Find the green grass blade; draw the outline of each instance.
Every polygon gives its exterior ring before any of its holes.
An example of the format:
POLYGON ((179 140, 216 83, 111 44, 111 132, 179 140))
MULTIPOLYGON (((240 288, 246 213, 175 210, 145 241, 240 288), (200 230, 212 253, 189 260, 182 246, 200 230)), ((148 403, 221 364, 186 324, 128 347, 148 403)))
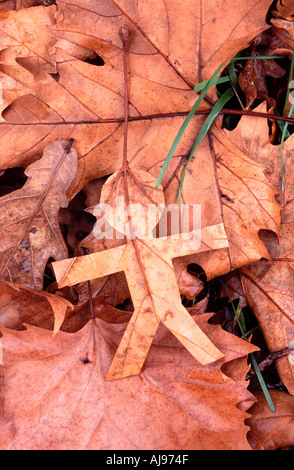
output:
POLYGON ((256 375, 261 387, 269 406, 272 412, 275 414, 276 410, 271 397, 267 388, 255 357, 253 353, 250 353, 249 356, 253 366, 255 370, 256 375))
MULTIPOLYGON (((210 80, 206 80, 196 85, 194 89, 195 92, 198 92, 204 89, 208 84, 210 80)), ((231 81, 229 76, 225 76, 223 77, 218 77, 215 83, 215 85, 217 85, 231 81)))
MULTIPOLYGON (((224 61, 218 68, 210 79, 195 86, 194 91, 198 91, 203 90, 200 96, 196 102, 187 116, 178 133, 166 158, 162 168, 159 174, 155 187, 157 188, 161 182, 173 155, 187 127, 198 108, 201 103, 205 97, 209 89, 213 86, 219 83, 220 78, 217 78, 217 76, 227 61, 224 61), (204 82, 205 84, 204 88, 201 87, 204 82)), ((260 59, 277 59, 286 57, 281 55, 276 55, 270 56, 264 55, 266 56, 260 56, 236 57, 230 60, 230 64, 231 63, 241 60, 260 59)))
MULTIPOLYGON (((276 411, 271 397, 268 390, 261 372, 259 368, 258 364, 254 355, 254 353, 249 353, 249 357, 254 368, 256 375, 261 387, 270 408, 273 413, 277 412, 276 411)), ((235 308, 231 297, 226 284, 221 278, 218 278, 218 281, 223 285, 225 289, 233 309, 234 313, 236 319, 241 332, 242 338, 242 339, 246 340, 247 334, 243 328, 243 326, 240 321, 235 308)))
MULTIPOLYGON (((283 149, 284 141, 291 135, 288 131, 288 123, 283 123, 280 127, 282 131, 281 141, 280 146, 281 170, 282 176, 282 180, 281 184, 282 188, 282 192, 284 191, 285 187, 285 173, 284 168, 283 153, 283 149)), ((284 107, 283 111, 283 115, 285 115, 290 91, 290 83, 293 77, 294 61, 294 47, 292 53, 292 57, 289 76, 287 90, 284 107)), ((291 117, 293 113, 294 108, 294 104, 293 102, 289 112, 288 117, 291 117)))
POLYGON ((228 66, 228 69, 229 77, 235 89, 238 89, 239 85, 237 75, 234 67, 234 63, 232 62, 230 62, 228 66))
POLYGON ((212 124, 217 116, 219 112, 225 105, 234 95, 234 91, 230 88, 222 94, 220 98, 213 107, 206 119, 199 133, 191 151, 185 166, 182 176, 179 189, 178 198, 178 203, 179 203, 182 191, 184 179, 187 167, 192 157, 206 135, 212 124))
POLYGON ((166 158, 157 180, 155 188, 158 188, 159 184, 160 184, 168 166, 173 155, 187 127, 198 108, 205 97, 209 88, 217 83, 217 76, 223 66, 221 64, 209 81, 207 83, 201 94, 187 116, 178 133, 166 158))

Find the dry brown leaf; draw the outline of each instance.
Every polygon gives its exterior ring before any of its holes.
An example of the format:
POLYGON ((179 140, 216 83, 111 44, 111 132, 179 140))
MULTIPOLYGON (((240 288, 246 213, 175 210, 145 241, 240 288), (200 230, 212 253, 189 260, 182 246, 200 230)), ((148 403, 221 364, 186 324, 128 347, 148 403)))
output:
POLYGON ((252 415, 250 418, 246 419, 246 424, 250 425, 250 430, 248 434, 248 441, 254 450, 280 450, 284 448, 290 448, 294 446, 294 398, 286 393, 278 390, 271 390, 270 394, 276 409, 275 414, 271 411, 262 392, 257 392, 256 395, 258 401, 251 407, 249 411, 252 415))
MULTIPOLYGON (((142 367, 160 321, 168 328, 200 362, 207 363, 219 359, 222 355, 193 324, 190 316, 182 305, 175 274, 171 259, 189 252, 185 247, 187 240, 181 238, 181 233, 177 238, 139 239, 127 240, 126 244, 104 251, 53 263, 54 271, 60 288, 121 271, 125 272, 134 308, 134 312, 117 352, 115 360, 108 375, 108 379, 119 378, 139 373, 142 367)), ((228 244, 222 225, 209 228, 201 233, 201 244, 198 250, 189 250, 191 252, 222 248, 228 244)))
MULTIPOLYGON (((59 332, 53 339, 50 332, 28 325, 26 331, 3 330, 3 362, 2 370, 3 380, 2 395, 5 413, 1 413, 1 448, 7 450, 89 450, 93 449, 140 450, 231 449, 250 450, 246 435, 248 427, 244 425, 245 412, 253 398, 241 381, 229 377, 220 370, 224 362, 237 360, 255 349, 247 343, 223 331, 218 327, 207 324, 207 315, 199 317, 199 324, 209 336, 224 352, 226 359, 203 367, 195 361, 167 330, 159 330, 160 341, 153 344, 143 371, 140 375, 117 381, 104 380, 125 325, 111 325, 98 319, 92 320, 81 330, 74 334, 59 332), (238 404, 246 401, 248 405, 241 411, 238 404), (16 392, 21 382, 23 393, 16 392)), ((247 367, 243 364, 239 374, 245 377, 247 367)))
MULTIPOLYGON (((18 98, 4 113, 6 120, 12 122, 16 117, 26 125, 2 126, 2 141, 9 167, 13 156, 13 165, 27 164, 46 143, 61 136, 74 138, 79 160, 77 175, 69 190, 69 194, 75 194, 88 180, 114 172, 121 167, 123 128, 121 120, 123 115, 123 74, 120 32, 121 24, 128 23, 131 33, 131 42, 128 55, 130 108, 130 119, 139 119, 129 123, 129 148, 128 157, 131 167, 140 167, 156 177, 184 118, 173 113, 188 113, 196 98, 192 90, 194 82, 208 78, 225 58, 230 58, 260 31, 268 27, 264 20, 269 2, 248 2, 240 6, 231 0, 224 2, 238 24, 237 30, 228 26, 224 29, 223 3, 221 8, 212 1, 202 6, 195 0, 189 2, 189 8, 180 10, 184 21, 177 22, 178 10, 170 0, 166 4, 167 11, 163 15, 162 6, 156 2, 152 3, 152 22, 148 13, 151 3, 139 2, 137 11, 130 2, 103 2, 96 8, 86 9, 87 1, 83 0, 78 6, 60 1, 56 24, 49 28, 55 38, 58 81, 40 67, 34 57, 24 59, 23 66, 35 78, 30 84, 32 95, 18 98), (76 46, 95 52, 103 58, 104 66, 96 67, 84 62, 76 51, 76 46), (22 137, 25 128, 31 144, 24 148, 22 137), (92 124, 80 123, 82 119, 103 120, 92 124), (190 13, 191 8, 199 13, 199 24, 190 13), (34 115, 28 116, 28 108, 34 109, 34 115), (251 13, 253 6, 255 14, 253 22, 251 13), (85 5, 82 15, 76 14, 85 5), (189 47, 192 41, 198 47, 189 47)), ((221 155, 225 152, 227 169, 220 164, 220 177, 215 171, 215 157, 218 151, 217 144, 206 138, 191 165, 185 181, 182 203, 201 203, 203 208, 203 227, 224 222, 230 233, 231 243, 230 264, 225 251, 222 261, 208 258, 205 268, 208 278, 257 260, 266 255, 264 247, 256 235, 259 229, 272 229, 278 222, 273 190, 266 186, 261 167, 256 176, 252 205, 258 206, 258 220, 254 212, 245 210, 242 192, 239 204, 228 211, 226 193, 220 198, 219 179, 223 185, 231 184, 231 177, 235 170, 235 153, 230 142, 221 145, 221 155), (235 225, 236 220, 242 232, 242 241, 230 228, 235 225)), ((204 122, 204 117, 194 119, 178 148, 163 184, 167 184, 179 162, 185 158, 204 122)), ((178 187, 177 175, 166 191, 166 197, 174 202, 178 187)), ((236 190, 239 185, 240 173, 234 176, 236 190)), ((252 182, 249 188, 244 188, 248 197, 252 190, 252 182)), ((217 139, 223 140, 222 131, 218 131, 217 139)), ((245 173, 247 164, 243 159, 245 173)))
POLYGON ((276 9, 280 16, 286 19, 294 20, 291 18, 294 13, 294 1, 292 0, 283 0, 281 3, 281 1, 277 3, 276 8, 276 9))
POLYGON ((273 25, 273 30, 276 36, 278 37, 284 42, 293 50, 294 38, 294 25, 293 18, 292 18, 288 20, 278 17, 277 18, 273 18, 272 17, 271 22, 274 26, 273 25))
MULTIPOLYGON (((42 4, 42 0, 0 0, 0 10, 18 10, 24 8, 28 8, 32 6, 33 5, 42 4)), ((50 4, 50 0, 48 0, 47 4, 50 4)), ((46 3, 46 2, 47 1, 43 2, 46 3)))
MULTIPOLYGON (((53 331, 53 336, 60 330, 71 333, 74 333, 84 327, 91 317, 89 301, 83 303, 75 306, 65 298, 59 295, 54 295, 45 291, 40 291, 4 281, 0 281, 0 327, 18 330, 25 330, 24 323, 26 323, 44 329, 53 331)), ((120 323, 130 320, 131 312, 117 309, 108 304, 103 296, 93 297, 93 308, 95 316, 109 323, 120 323)))
MULTIPOLYGON (((99 276, 104 278, 119 270, 119 275, 126 276, 135 310, 122 338, 122 325, 111 325, 93 319, 76 334, 57 333, 55 345, 49 341, 49 332, 30 326, 23 332, 4 331, 9 348, 5 387, 6 413, 4 427, 4 448, 44 448, 44 436, 47 448, 70 448, 142 448, 142 440, 157 449, 164 438, 164 448, 248 448, 244 423, 245 411, 251 397, 245 389, 245 356, 252 348, 240 340, 228 340, 228 347, 221 347, 224 338, 206 324, 206 315, 199 329, 181 304, 177 283, 178 273, 185 273, 188 262, 196 262, 204 268, 208 279, 269 256, 258 235, 261 228, 278 232, 280 221, 279 208, 275 199, 276 189, 265 179, 263 167, 237 148, 219 125, 212 128, 193 159, 187 173, 181 203, 202 203, 202 242, 199 253, 183 257, 182 239, 124 240, 103 252, 96 253, 92 246, 90 255, 54 265, 74 267, 67 272, 59 272, 57 278, 69 285, 99 276), (216 363, 201 367, 169 333, 166 344, 163 327, 158 331, 154 345, 149 349, 160 321, 195 355, 205 363, 220 358, 219 347, 227 356, 216 363), (28 387, 24 402, 10 392, 19 380, 28 387), (104 377, 117 378, 139 373, 148 353, 144 371, 140 376, 104 383, 104 377), (140 413, 135 413, 132 404, 142 398, 140 413), (142 420, 141 408, 152 421, 149 427, 142 420), (35 377, 40 365, 43 382, 41 388, 35 377), (203 406, 209 412, 199 427, 203 406), (154 431, 163 427, 162 420, 167 430, 163 436, 154 431), (164 408, 164 418, 157 411, 161 400, 164 408), (93 408, 102 412, 97 421, 93 416, 93 408), (195 397, 195 379, 202 381, 195 397), (130 415, 135 436, 129 432, 130 415), (231 245, 227 248, 224 227, 231 245), (206 350, 199 356, 199 344, 206 350), (115 360, 111 362, 118 343, 115 360), (209 387, 202 386, 208 378, 209 387)), ((56 139, 73 137, 79 157, 78 173, 66 193, 71 197, 93 178, 109 175, 121 169, 123 128, 123 91, 120 25, 127 23, 131 31, 131 43, 128 56, 130 112, 128 158, 133 174, 136 166, 140 188, 158 203, 164 198, 153 188, 162 163, 185 116, 195 101, 193 87, 197 82, 210 77, 220 63, 248 45, 250 40, 261 31, 268 28, 265 19, 270 2, 251 0, 238 4, 232 0, 202 2, 191 0, 181 6, 172 0, 167 0, 164 5, 152 0, 135 4, 126 0, 104 0, 94 5, 87 0, 79 0, 78 5, 57 0, 57 6, 30 8, 31 14, 20 11, 0 13, 0 26, 3 30, 4 46, 0 53, 0 65, 5 91, 3 109, 1 167, 26 166, 42 154, 44 147, 56 139), (84 60, 97 54, 103 58, 104 66, 96 67, 84 60), (28 28, 28 18, 36 19, 30 38, 21 35, 28 28), (232 23, 228 25, 224 9, 230 12, 232 23), (42 29, 46 29, 38 50, 38 39, 42 29), (14 38, 8 35, 14 27, 14 38)), ((182 167, 197 134, 203 125, 204 117, 196 117, 181 143, 163 181, 166 202, 175 202, 182 167)), ((76 331, 85 321, 86 304, 75 308, 68 331, 76 331)), ((132 201, 144 203, 138 184, 128 188, 132 201)), ((117 311, 111 308, 105 313, 111 322, 117 311)), ((115 175, 104 184, 104 193, 116 179, 115 175)), ((116 320, 129 319, 130 313, 120 313, 116 320)), ((124 287, 117 297, 128 294, 124 287)))
POLYGON ((195 299, 198 294, 203 290, 204 285, 202 280, 188 272, 188 271, 186 267, 180 274, 177 280, 178 284, 178 287, 180 292, 186 299, 191 300, 195 299))
MULTIPOLYGON (((269 137, 269 130, 267 120, 258 117, 248 116, 242 116, 239 125, 232 131, 225 131, 227 135, 234 143, 237 148, 249 158, 264 166, 264 172, 266 177, 274 186, 279 192, 281 189, 281 180, 282 182, 280 151, 279 146, 271 144, 269 137)), ((291 149, 293 145, 293 137, 291 137, 284 142, 284 161, 288 160, 291 156, 291 149)), ((266 112, 266 103, 262 103, 254 110, 258 112, 266 112)))
MULTIPOLYGON (((188 204, 191 200, 201 204, 202 210, 202 226, 207 226, 211 223, 224 222, 225 228, 229 241, 229 258, 218 253, 218 259, 200 256, 193 257, 188 263, 194 262, 201 265, 209 279, 260 259, 262 257, 268 258, 268 252, 258 236, 258 231, 262 228, 278 232, 280 223, 280 210, 275 198, 277 190, 265 177, 263 166, 247 157, 245 153, 236 147, 228 134, 215 126, 211 131, 207 140, 201 144, 185 177, 182 201, 188 204), (206 155, 210 155, 214 158, 208 159, 206 155)), ((178 180, 174 182, 165 192, 167 204, 176 202, 178 180)), ((177 159, 172 166, 173 169, 176 165, 177 159)))
POLYGON ((24 173, 29 177, 24 186, 20 189, 0 198, 0 206, 1 210, 0 219, 1 246, 0 261, 0 274, 3 279, 30 287, 42 289, 45 266, 49 258, 60 259, 67 257, 67 249, 58 224, 58 211, 60 207, 66 207, 68 203, 65 193, 75 174, 77 162, 77 155, 73 148, 69 153, 64 149, 68 142, 64 140, 55 142, 45 149, 43 157, 28 167, 24 173))
MULTIPOLYGON (((56 71, 59 75, 59 83, 33 60, 23 62, 23 72, 30 74, 31 95, 15 101, 5 115, 6 121, 21 124, 13 126, 1 126, 3 148, 7 149, 3 157, 2 166, 27 164, 35 159, 36 152, 41 152, 44 146, 58 138, 74 137, 80 158, 78 173, 71 190, 75 192, 91 179, 118 170, 116 161, 121 152, 122 128, 119 118, 123 117, 122 60, 119 30, 123 23, 128 23, 133 34, 129 57, 130 75, 130 114, 139 117, 141 121, 130 124, 130 160, 135 156, 143 161, 154 159, 160 161, 165 157, 184 118, 168 116, 162 120, 151 119, 147 114, 188 112, 196 95, 191 91, 195 83, 209 77, 224 59, 233 57, 237 51, 245 47, 254 36, 268 27, 264 19, 271 1, 257 3, 253 0, 239 5, 232 0, 228 0, 221 6, 212 1, 201 6, 197 0, 187 2, 187 8, 175 6, 173 1, 166 2, 166 10, 157 2, 139 2, 137 11, 131 2, 112 2, 104 0, 99 6, 88 8, 87 0, 81 0, 78 6, 64 2, 58 2, 57 24, 51 29, 52 37, 48 37, 47 47, 55 37, 56 45, 56 71), (75 57, 75 44, 102 56, 105 63, 104 67, 96 67, 75 57), (80 119, 114 119, 114 123, 78 124, 80 119), (223 8, 229 10, 231 21, 229 26, 223 14, 223 8), (63 125, 64 118, 77 124, 63 125), (233 18, 238 24, 238 29, 233 27, 233 18), (182 21, 178 22, 179 8, 182 21), (26 140, 22 139, 25 127, 26 140), (48 125, 50 121, 60 125, 48 125), (252 7, 255 14, 252 22, 252 7), (153 11, 151 20, 148 11, 153 11), (160 135, 160 149, 157 143, 160 135), (48 123, 38 125, 38 121, 48 123)), ((37 10, 41 21, 46 21, 46 15, 41 8, 37 7, 25 11, 37 10)), ((17 26, 19 12, 10 12, 17 26)), ((178 155, 186 154, 185 145, 178 148, 178 155)), ((54 12, 54 5, 47 10, 54 12)))
MULTIPOLYGON (((244 292, 249 305, 254 313, 258 321, 268 346, 269 352, 274 352, 289 346, 289 344, 294 338, 294 313, 293 309, 294 301, 294 278, 293 269, 286 261, 276 262, 269 262, 264 260, 240 270, 244 292)), ((276 361, 276 368, 283 383, 287 388, 290 394, 294 395, 294 364, 287 356, 281 358, 276 361)))
MULTIPOLYGON (((14 87, 17 86, 19 90, 18 96, 22 95, 30 92, 30 85, 34 80, 33 76, 23 65, 25 61, 35 55, 38 60, 40 68, 48 71, 49 73, 55 71, 55 62, 52 55, 52 50, 55 41, 47 27, 55 23, 54 16, 57 7, 53 5, 47 8, 43 6, 27 9, 22 9, 18 11, 9 10, 0 12, 1 32, 0 55, 0 71, 10 77, 13 81, 14 87)), ((9 87, 4 81, 3 96, 3 101, 0 108, 1 112, 17 97, 11 83, 9 87)), ((1 114, 0 121, 4 121, 1 114)))
MULTIPOLYGON (((293 136, 290 136, 284 143, 283 157, 285 169, 285 177, 286 185, 284 194, 280 195, 281 204, 280 208, 282 221, 280 229, 276 234, 265 231, 260 236, 271 257, 269 261, 263 260, 242 268, 241 275, 243 287, 246 298, 258 321, 265 337, 270 353, 287 347, 294 337, 294 312, 293 308, 294 286, 293 268, 294 264, 293 225, 294 210, 293 197, 293 182, 294 178, 293 163, 293 136)), ((267 177, 277 188, 281 189, 281 163, 279 146, 270 145, 265 121, 260 118, 249 120, 244 115, 239 125, 232 133, 237 146, 252 159, 263 164, 267 163, 267 177)), ((290 393, 294 394, 293 364, 290 364, 288 358, 284 357, 277 361, 277 369, 282 381, 290 393)), ((264 103, 257 109, 262 112, 264 108, 264 103)))
MULTIPOLYGON (((254 60, 255 59, 246 61, 244 68, 239 74, 238 79, 239 84, 246 97, 246 108, 249 109, 256 99, 267 100, 270 108, 275 108, 276 102, 269 94, 267 83, 267 77, 280 78, 284 76, 286 72, 286 70, 276 63, 275 60, 266 59, 254 60)), ((260 52, 262 49, 262 55, 272 55, 277 54, 278 47, 274 41, 272 41, 275 45, 270 44, 269 35, 263 32, 258 35, 252 42, 250 46, 250 56, 256 56, 261 55, 260 52)), ((285 43, 284 48, 287 46, 285 43)))
POLYGON ((54 335, 58 331, 66 316, 67 312, 73 310, 74 306, 67 300, 59 296, 53 295, 44 291, 40 291, 22 286, 12 283, 0 280, 0 326, 13 329, 22 329, 24 323, 30 323, 39 326, 40 324, 44 328, 52 328, 54 335))

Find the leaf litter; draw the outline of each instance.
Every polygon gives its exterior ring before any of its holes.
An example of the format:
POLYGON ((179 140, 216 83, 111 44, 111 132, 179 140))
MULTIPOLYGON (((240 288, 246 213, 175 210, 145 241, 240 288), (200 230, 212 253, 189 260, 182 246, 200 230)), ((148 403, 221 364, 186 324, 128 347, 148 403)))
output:
MULTIPOLYGON (((179 10, 169 0, 164 11, 160 4, 120 2, 104 1, 90 8, 86 0, 72 4, 59 0, 53 6, 28 2, 1 2, 0 72, 3 91, 1 127, 1 176, 7 185, 8 170, 12 176, 9 192, 1 197, 1 239, 2 269, 0 291, 3 356, 1 391, 1 445, 3 449, 51 450, 56 449, 215 449, 288 448, 294 445, 291 432, 293 369, 291 351, 276 361, 276 369, 283 388, 270 394, 276 413, 270 409, 268 399, 246 380, 250 368, 247 358, 257 354, 256 332, 263 333, 269 354, 289 347, 293 338, 293 305, 292 160, 292 126, 285 127, 284 116, 292 117, 285 105, 293 46, 291 0, 271 9, 271 2, 263 2, 262 7, 226 0, 230 22, 220 9, 187 0, 188 8, 179 10), (183 254, 182 240, 171 235, 146 241, 140 237, 96 237, 100 219, 94 207, 101 201, 114 205, 114 198, 123 195, 129 203, 188 206, 201 203, 202 245, 183 254), (196 101, 194 87, 210 79, 222 62, 233 59, 230 74, 206 90, 204 99, 186 128, 158 188, 156 184, 160 171, 179 130, 196 101), (233 132, 224 128, 226 120, 215 115, 196 152, 185 166, 207 116, 223 92, 229 101, 214 109, 230 118, 239 113, 233 132), (211 322, 234 309, 229 333, 211 322), (20 189, 13 180, 19 168, 25 168, 26 182, 20 189), (243 56, 264 55, 284 58, 238 61, 237 52, 243 56), (223 296, 217 279, 228 279, 227 287, 223 296), (121 27, 131 35, 127 49, 121 27), (281 428, 279 415, 286 412, 288 417, 281 428), (205 343, 205 355, 200 357, 197 348, 205 343), (275 428, 280 435, 269 443, 267 434, 275 435, 275 428), (279 147, 282 135, 284 140, 282 162, 279 147), (199 266, 199 278, 188 267, 199 266), (244 336, 238 326, 240 321, 247 328, 244 336), (233 305, 241 297, 242 309, 233 305), (271 412, 270 430, 265 425, 271 412), (204 357, 210 349, 213 360, 204 357), (197 10, 198 19, 189 13, 197 10), (256 321, 250 332, 252 317, 256 321)), ((136 215, 128 213, 126 218, 109 228, 117 235, 136 228, 136 215)))

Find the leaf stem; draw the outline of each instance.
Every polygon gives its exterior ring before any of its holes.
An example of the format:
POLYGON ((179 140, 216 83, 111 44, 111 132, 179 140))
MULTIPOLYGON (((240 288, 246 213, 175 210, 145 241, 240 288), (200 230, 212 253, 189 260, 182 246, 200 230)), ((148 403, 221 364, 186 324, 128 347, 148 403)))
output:
MULTIPOLYGON (((128 88, 128 79, 127 60, 127 56, 129 41, 129 30, 127 26, 125 26, 120 29, 119 33, 123 46, 123 61, 124 83, 124 129, 123 152, 123 167, 125 172, 128 166, 127 161, 127 145, 128 131, 129 111, 128 88)), ((126 173, 124 176, 126 182, 126 173)))
MULTIPOLYGON (((119 117, 117 118, 101 119, 69 121, 49 121, 43 122, 43 121, 27 123, 17 122, 8 122, 4 121, 0 122, 0 125, 23 126, 27 127, 40 125, 45 126, 72 125, 102 124, 121 123, 125 121, 125 117, 119 117)), ((254 117, 258 117, 285 122, 292 124, 294 124, 294 118, 272 114, 247 110, 224 108, 217 113, 220 115, 224 114, 245 115, 254 117)), ((129 122, 168 118, 186 116, 188 115, 190 111, 178 111, 180 112, 163 113, 135 116, 129 116, 128 120, 129 122)), ((194 113, 195 116, 208 115, 212 108, 205 110, 199 110, 194 113)))

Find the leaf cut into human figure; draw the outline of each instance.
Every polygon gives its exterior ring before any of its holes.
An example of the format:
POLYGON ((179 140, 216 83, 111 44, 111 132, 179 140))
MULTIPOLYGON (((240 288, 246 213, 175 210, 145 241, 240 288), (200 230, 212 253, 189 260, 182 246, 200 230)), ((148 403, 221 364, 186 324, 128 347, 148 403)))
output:
MULTIPOLYGON (((163 188, 155 188, 156 180, 148 173, 130 168, 127 153, 128 119, 129 114, 127 57, 130 33, 127 26, 120 29, 120 36, 123 46, 124 90, 124 133, 122 168, 106 181, 102 190, 101 201, 109 204, 113 209, 118 198, 123 199, 126 210, 118 208, 116 222, 108 220, 117 233, 122 231, 126 239, 126 243, 100 253, 92 253, 86 256, 67 260, 53 264, 59 288, 123 271, 126 277, 134 306, 134 311, 123 336, 107 375, 107 379, 119 379, 140 373, 160 322, 163 323, 194 357, 204 365, 224 357, 195 323, 182 304, 172 260, 174 258, 197 252, 227 247, 228 243, 223 224, 201 229, 188 231, 192 242, 189 246, 183 232, 155 239, 151 232, 157 226, 156 222, 150 227, 150 214, 147 208, 151 205, 157 209, 164 200, 163 188), (151 230, 144 233, 139 236, 136 231, 132 212, 130 208, 132 203, 138 207, 138 201, 141 209, 136 227, 146 223, 151 230)), ((185 231, 190 227, 182 227, 185 231)))
MULTIPOLYGON (((134 311, 118 348, 114 359, 107 375, 107 379, 116 379, 140 373, 159 324, 163 323, 197 360, 204 364, 217 360, 223 356, 196 324, 182 304, 172 260, 174 258, 227 247, 228 243, 223 224, 218 224, 201 230, 201 239, 198 244, 198 248, 189 249, 189 244, 187 240, 187 233, 181 233, 159 238, 127 238, 126 243, 111 249, 53 263, 53 268, 60 288, 123 271, 126 277, 134 307, 134 311)), ((198 236, 192 233, 191 236, 198 236)))

